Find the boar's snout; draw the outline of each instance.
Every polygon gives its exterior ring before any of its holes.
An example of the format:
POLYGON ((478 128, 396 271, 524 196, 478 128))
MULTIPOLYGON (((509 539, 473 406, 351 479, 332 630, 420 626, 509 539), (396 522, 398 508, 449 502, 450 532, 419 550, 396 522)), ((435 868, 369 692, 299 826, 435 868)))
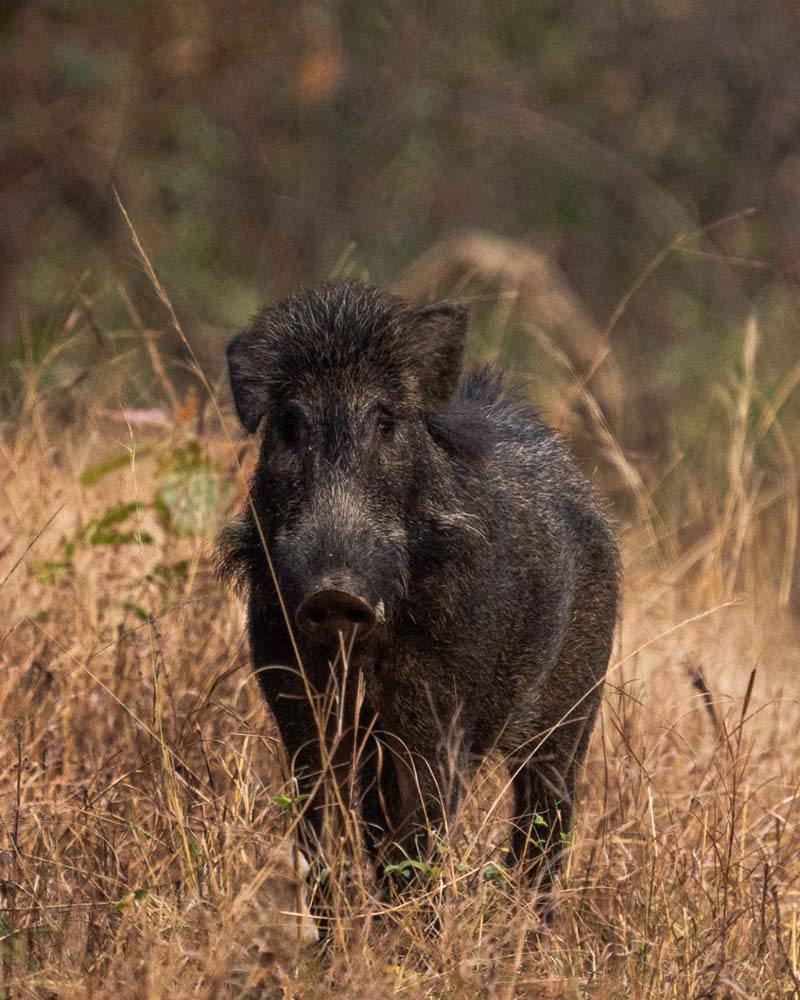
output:
POLYGON ((322 642, 337 643, 340 632, 345 641, 349 640, 355 628, 357 640, 363 638, 375 625, 377 618, 375 610, 363 599, 343 590, 337 589, 325 589, 317 591, 306 598, 297 610, 296 619, 299 628, 308 636, 322 642))

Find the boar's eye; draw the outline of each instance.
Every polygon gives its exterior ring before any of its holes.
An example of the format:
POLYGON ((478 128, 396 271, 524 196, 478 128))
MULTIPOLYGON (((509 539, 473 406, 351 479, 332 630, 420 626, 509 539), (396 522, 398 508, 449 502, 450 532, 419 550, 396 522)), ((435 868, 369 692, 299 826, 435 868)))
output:
POLYGON ((279 414, 277 424, 279 434, 283 442, 287 447, 295 449, 299 447, 302 441, 304 430, 303 420, 302 416, 296 407, 285 406, 279 414))
POLYGON ((375 417, 374 430, 375 440, 380 443, 387 442, 393 436, 396 424, 395 420, 386 413, 380 413, 375 417))

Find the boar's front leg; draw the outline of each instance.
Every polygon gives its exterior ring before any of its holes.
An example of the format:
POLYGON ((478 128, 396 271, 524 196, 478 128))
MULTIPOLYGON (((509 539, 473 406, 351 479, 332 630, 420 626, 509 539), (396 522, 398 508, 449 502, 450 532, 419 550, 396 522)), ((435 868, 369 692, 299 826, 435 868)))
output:
POLYGON ((291 774, 302 814, 298 829, 300 844, 311 866, 312 890, 310 909, 317 923, 321 941, 330 934, 334 919, 337 878, 346 871, 340 867, 343 836, 351 815, 354 796, 353 765, 354 740, 352 732, 346 729, 337 731, 321 717, 319 707, 300 694, 288 695, 284 692, 270 701, 288 759, 291 774))
POLYGON ((383 878, 387 864, 401 865, 407 860, 429 862, 437 841, 445 835, 461 798, 466 767, 464 755, 434 742, 421 751, 417 743, 413 752, 398 739, 386 735, 374 740, 372 751, 362 762, 360 777, 367 849, 378 865, 378 874, 383 878))
POLYGON ((359 781, 361 792, 361 812, 364 823, 363 831, 366 850, 374 864, 379 865, 381 853, 387 846, 399 814, 399 793, 397 774, 392 756, 382 741, 371 734, 363 742, 364 751, 359 764, 359 781))
POLYGON ((337 720, 325 696, 312 694, 312 701, 299 683, 284 685, 281 690, 270 690, 267 698, 280 733, 303 816, 299 831, 303 847, 309 859, 324 858, 335 851, 346 816, 350 813, 354 799, 353 756, 354 741, 352 727, 337 725, 337 720))

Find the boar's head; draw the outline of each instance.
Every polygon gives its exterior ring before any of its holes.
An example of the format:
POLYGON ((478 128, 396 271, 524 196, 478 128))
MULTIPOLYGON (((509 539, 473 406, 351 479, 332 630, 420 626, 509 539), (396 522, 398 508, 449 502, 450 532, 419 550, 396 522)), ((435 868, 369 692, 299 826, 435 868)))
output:
POLYGON ((336 282, 267 306, 227 346, 230 379, 238 417, 250 433, 262 428, 261 450, 251 492, 252 510, 268 548, 288 611, 309 642, 331 645, 340 635, 365 639, 388 625, 408 585, 409 551, 422 497, 443 458, 441 442, 442 418, 459 379, 467 324, 467 308, 451 301, 417 309, 392 295, 357 284, 336 282))

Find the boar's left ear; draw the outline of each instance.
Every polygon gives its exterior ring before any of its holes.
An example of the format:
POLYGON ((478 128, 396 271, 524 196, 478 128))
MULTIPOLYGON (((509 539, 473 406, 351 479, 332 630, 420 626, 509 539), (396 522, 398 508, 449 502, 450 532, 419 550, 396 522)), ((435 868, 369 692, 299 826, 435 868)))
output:
POLYGON ((230 383, 237 414, 244 428, 250 433, 254 433, 267 409, 269 384, 267 374, 271 360, 267 357, 267 344, 263 335, 251 328, 241 331, 233 336, 227 347, 227 355, 230 383))
POLYGON ((421 366, 421 385, 425 409, 435 410, 445 406, 454 393, 460 376, 468 323, 468 307, 454 300, 445 300, 433 305, 415 310, 415 345, 419 351, 419 362, 421 366))

